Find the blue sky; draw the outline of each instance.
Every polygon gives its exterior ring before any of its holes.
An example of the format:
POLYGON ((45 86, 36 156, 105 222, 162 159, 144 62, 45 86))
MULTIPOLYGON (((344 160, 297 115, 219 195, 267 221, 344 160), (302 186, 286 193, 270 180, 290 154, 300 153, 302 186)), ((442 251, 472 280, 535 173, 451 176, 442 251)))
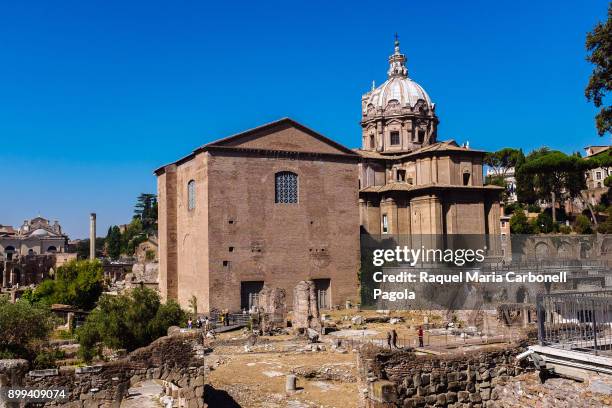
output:
POLYGON ((591 68, 585 60, 584 34, 606 17, 607 1, 493 1, 453 2, 398 1, 394 2, 324 1, 291 2, 107 1, 20 2, 0 1, 0 162, 5 180, 0 195, 0 224, 16 224, 39 214, 60 221, 72 239, 87 236, 88 212, 98 212, 99 235, 105 235, 109 225, 129 222, 136 195, 157 189, 152 170, 185 155, 198 145, 287 115, 348 146, 357 147, 360 141, 360 98, 374 79, 379 84, 385 81, 388 55, 393 51, 393 33, 398 32, 411 77, 425 88, 435 103, 440 120, 439 138, 470 142, 471 147, 492 150, 511 145, 528 151, 543 144, 569 153, 590 144, 609 143, 609 137, 598 138, 593 124, 594 109, 583 97, 591 68))

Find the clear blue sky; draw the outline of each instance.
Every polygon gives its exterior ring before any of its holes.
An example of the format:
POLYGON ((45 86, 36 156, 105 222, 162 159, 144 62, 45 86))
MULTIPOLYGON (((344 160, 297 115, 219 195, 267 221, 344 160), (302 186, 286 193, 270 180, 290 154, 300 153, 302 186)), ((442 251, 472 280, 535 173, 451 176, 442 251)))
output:
POLYGON ((0 164, 4 174, 0 198, 0 224, 16 224, 39 213, 47 218, 59 219, 72 239, 87 236, 88 212, 98 212, 99 235, 105 235, 109 225, 129 222, 136 195, 157 190, 153 169, 187 154, 198 145, 287 115, 348 146, 357 147, 360 142, 360 98, 374 80, 379 84, 386 79, 387 57, 392 51, 394 33, 398 31, 411 77, 422 85, 437 105, 440 139, 469 140, 472 147, 492 150, 511 145, 528 151, 544 144, 570 153, 588 144, 609 143, 609 138, 598 138, 593 123, 594 108, 585 101, 584 90, 591 68, 585 60, 584 34, 606 17, 607 1, 518 1, 444 2, 408 1, 383 2, 333 1, 215 1, 104 1, 0 2, 0 164))

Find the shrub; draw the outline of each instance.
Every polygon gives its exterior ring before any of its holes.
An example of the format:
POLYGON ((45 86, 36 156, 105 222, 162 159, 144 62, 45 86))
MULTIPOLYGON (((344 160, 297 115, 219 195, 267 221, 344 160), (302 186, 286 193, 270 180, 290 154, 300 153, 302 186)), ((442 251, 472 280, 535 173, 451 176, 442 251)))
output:
POLYGON ((44 281, 33 291, 26 293, 24 297, 31 302, 36 303, 43 303, 49 305, 55 303, 72 305, 82 309, 89 310, 93 308, 103 290, 103 268, 101 263, 96 260, 73 260, 58 268, 55 279, 48 279, 44 281))
POLYGON ((592 234, 593 232, 589 218, 584 215, 580 214, 576 218, 574 225, 574 230, 579 234, 592 234))
POLYGON ((32 365, 34 369, 43 369, 52 368, 56 367, 56 361, 65 357, 65 353, 63 351, 56 349, 50 350, 43 350, 38 353, 35 358, 32 365))
POLYGON ((606 220, 598 225, 598 231, 599 233, 608 234, 612 234, 612 206, 610 207, 609 207, 607 211, 608 215, 606 220))
POLYGON ((509 215, 518 212, 523 211, 524 209, 523 205, 517 202, 513 202, 515 203, 510 203, 505 206, 504 209, 504 213, 505 215, 509 215))
POLYGON ((571 227, 568 226, 564 224, 560 224, 562 225, 559 225, 559 232, 563 234, 570 234, 571 232, 571 227))
POLYGON ((537 226, 540 233, 548 233, 553 232, 554 228, 552 218, 550 214, 546 212, 541 212, 536 219, 537 226))
POLYGON ((528 220, 525 214, 521 211, 514 214, 510 219, 510 223, 511 233, 516 234, 529 234, 533 233, 533 229, 528 220))
POLYGON ((539 205, 535 204, 529 204, 527 208, 529 213, 539 213, 541 212, 541 208, 539 205))
POLYGON ((12 304, 6 296, 0 296, 0 355, 30 359, 34 358, 35 352, 41 342, 47 340, 56 322, 48 309, 37 305, 32 305, 27 301, 21 299, 12 304))
POLYGON ((100 355, 100 350, 102 345, 112 349, 124 348, 130 351, 148 344, 159 337, 166 335, 168 327, 186 322, 186 314, 175 301, 169 301, 165 304, 161 304, 159 296, 156 291, 146 288, 136 288, 130 294, 114 296, 110 295, 103 295, 98 302, 98 307, 91 312, 84 325, 77 330, 77 337, 81 346, 79 356, 89 363, 96 355, 100 355))

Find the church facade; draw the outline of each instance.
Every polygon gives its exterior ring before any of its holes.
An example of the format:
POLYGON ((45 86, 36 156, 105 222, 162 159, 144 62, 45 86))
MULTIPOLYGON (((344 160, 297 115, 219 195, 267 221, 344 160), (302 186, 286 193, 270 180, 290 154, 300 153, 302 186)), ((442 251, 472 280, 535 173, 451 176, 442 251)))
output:
POLYGON ((483 185, 482 167, 484 152, 463 147, 452 141, 438 142, 435 106, 422 88, 408 77, 405 58, 396 40, 395 51, 389 59, 388 81, 362 96, 362 149, 351 150, 290 119, 284 119, 204 145, 178 161, 157 169, 159 225, 159 286, 163 299, 177 299, 184 307, 195 299, 200 313, 226 309, 237 312, 257 304, 257 296, 264 286, 285 288, 288 306, 292 304, 293 288, 302 280, 314 280, 319 307, 324 309, 358 300, 358 277, 360 254, 360 233, 374 236, 386 234, 499 234, 499 188, 483 185))
POLYGON ((360 191, 359 195, 360 223, 364 231, 375 236, 388 234, 408 236, 413 235, 474 234, 500 235, 500 217, 499 194, 502 189, 496 186, 484 186, 483 181, 483 161, 485 152, 458 145, 454 140, 437 142, 437 126, 439 122, 435 112, 435 105, 423 88, 409 77, 405 57, 400 51, 398 39, 393 53, 389 58, 388 80, 362 96, 362 148, 356 151, 361 157, 359 168, 360 191))

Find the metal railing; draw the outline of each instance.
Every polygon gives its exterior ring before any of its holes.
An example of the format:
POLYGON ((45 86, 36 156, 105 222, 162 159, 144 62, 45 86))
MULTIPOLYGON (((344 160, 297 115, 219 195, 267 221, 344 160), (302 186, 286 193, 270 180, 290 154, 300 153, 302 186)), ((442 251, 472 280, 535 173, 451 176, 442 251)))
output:
POLYGON ((612 290, 603 290, 587 292, 570 292, 550 294, 540 294, 537 298, 538 328, 538 337, 541 345, 581 352, 592 353, 596 355, 605 354, 612 355, 612 290))

